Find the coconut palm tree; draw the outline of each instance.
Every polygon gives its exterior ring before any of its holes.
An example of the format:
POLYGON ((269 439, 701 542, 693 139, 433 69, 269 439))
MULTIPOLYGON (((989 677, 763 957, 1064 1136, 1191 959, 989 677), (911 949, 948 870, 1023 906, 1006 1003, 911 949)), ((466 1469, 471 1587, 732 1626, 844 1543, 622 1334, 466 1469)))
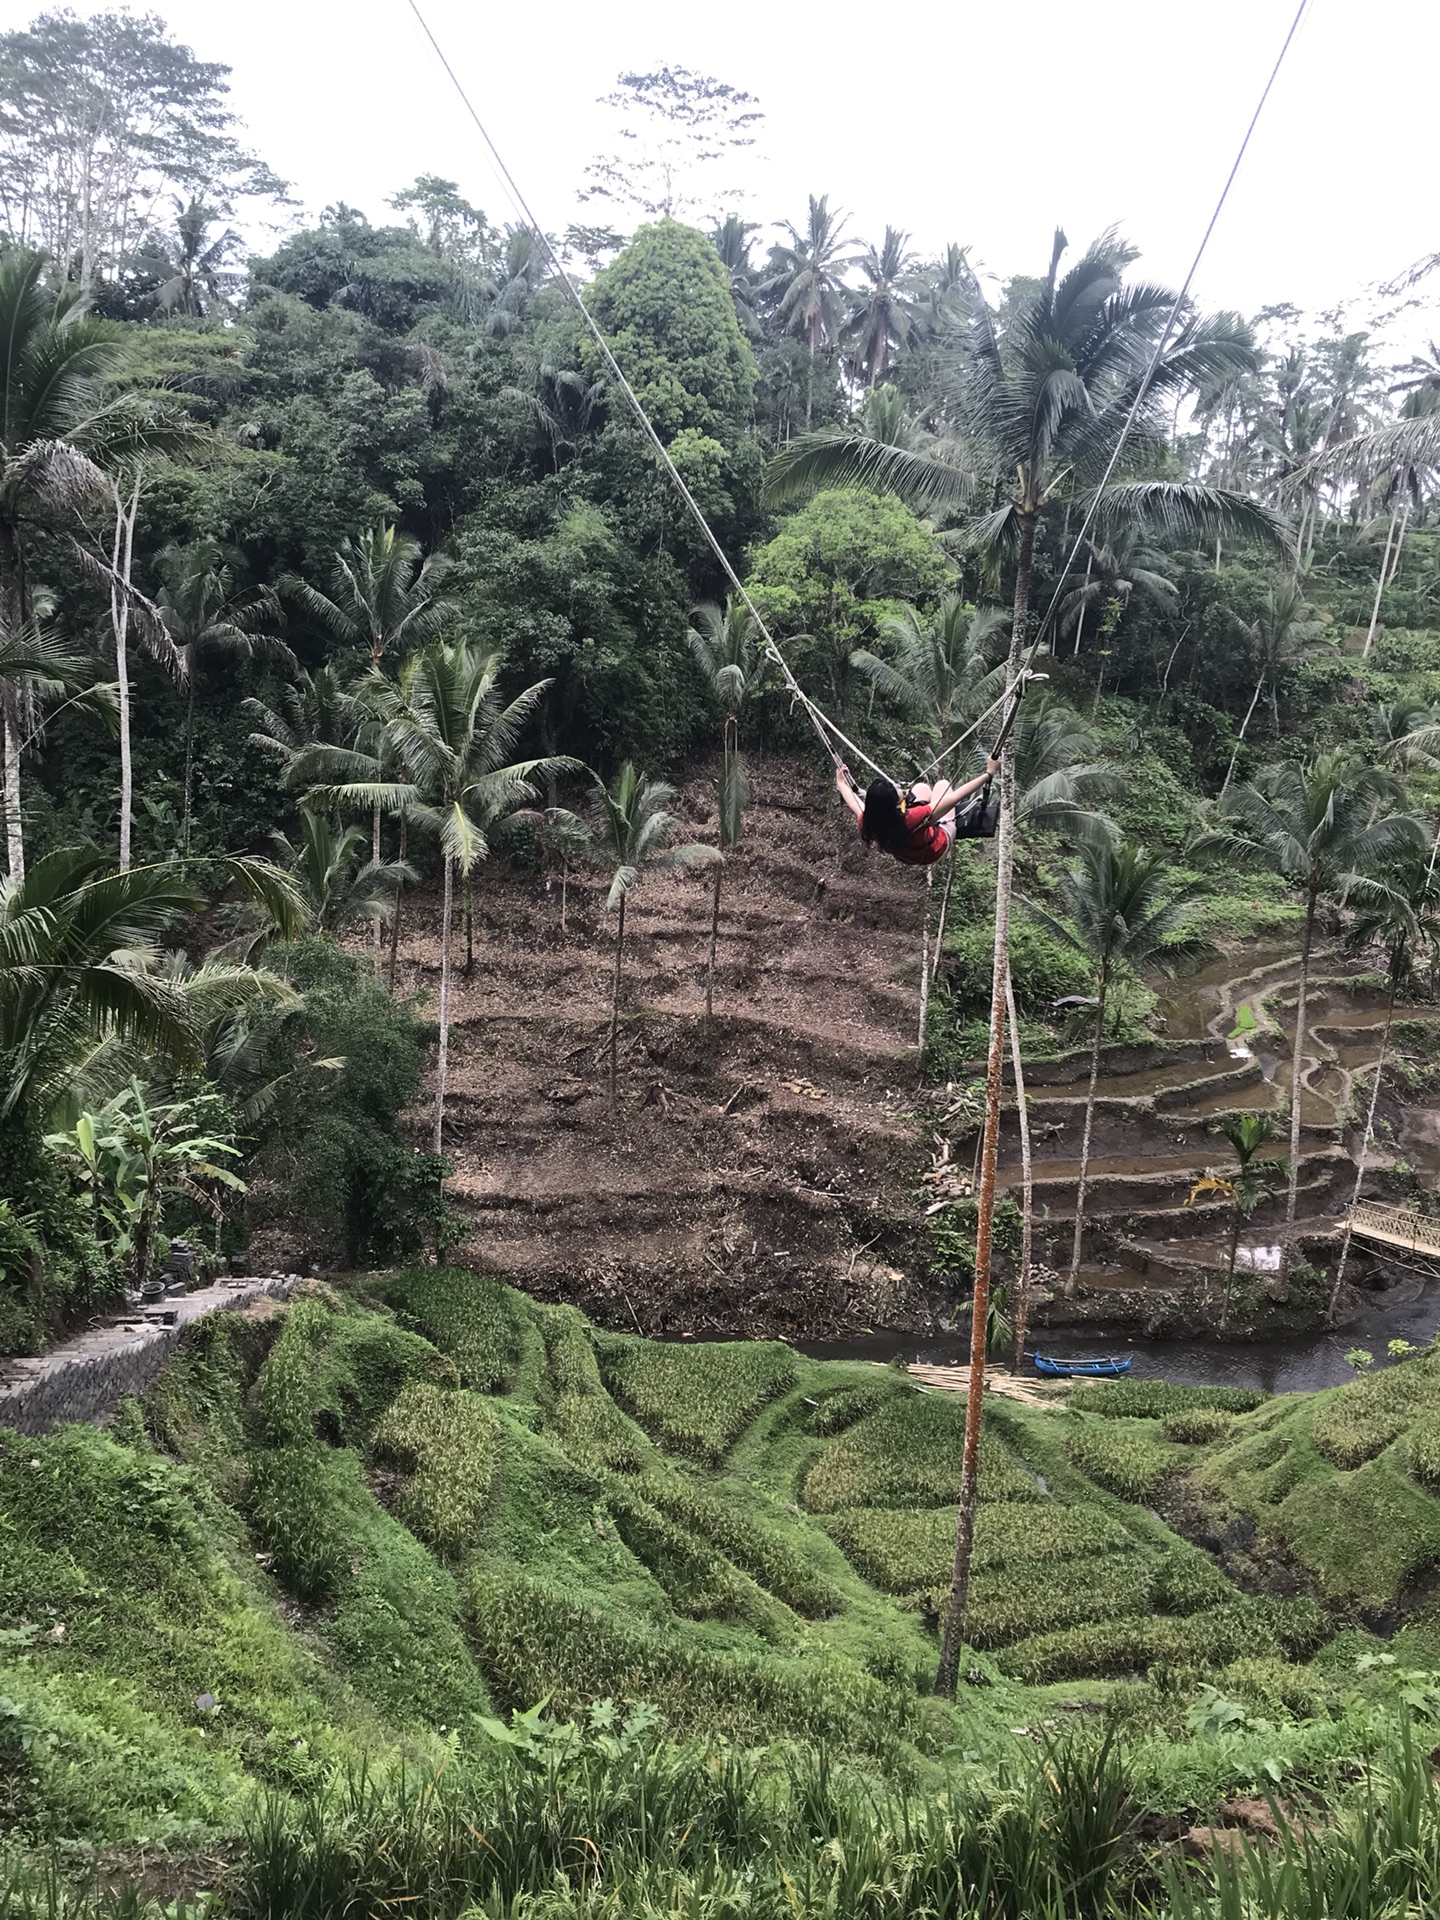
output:
POLYGON ((682 822, 669 810, 675 790, 667 783, 645 779, 628 760, 608 787, 597 780, 592 801, 595 857, 611 875, 606 909, 618 912, 609 1043, 609 1093, 612 1110, 616 1099, 619 1026, 627 901, 631 891, 648 873, 709 865, 722 858, 717 848, 703 843, 678 843, 682 822))
POLYGON ((1072 653, 1079 653, 1086 620, 1092 614, 1113 607, 1116 623, 1135 594, 1162 611, 1174 607, 1179 591, 1171 575, 1169 557, 1154 547, 1142 525, 1130 525, 1113 532, 1107 541, 1088 537, 1082 543, 1075 564, 1083 553, 1085 566, 1083 578, 1064 590, 1057 609, 1056 636, 1073 638, 1072 653))
POLYGON ((1233 1114, 1220 1121, 1216 1130, 1227 1139, 1235 1156, 1235 1164, 1227 1169, 1209 1170, 1191 1189, 1188 1205, 1206 1196, 1218 1196, 1231 1202, 1232 1216, 1224 1294, 1219 1325, 1224 1329, 1228 1323, 1241 1226, 1272 1188, 1276 1178, 1283 1176, 1283 1163, 1258 1160, 1259 1149, 1280 1131, 1271 1114, 1233 1114))
POLYGON ((1291 1256, 1297 1203, 1307 1003, 1315 931, 1321 902, 1336 899, 1375 878, 1386 865, 1424 848, 1425 836, 1419 820, 1398 810, 1402 795, 1394 776, 1377 764, 1343 752, 1326 752, 1303 763, 1279 762, 1262 769, 1252 783, 1231 787, 1224 796, 1214 829, 1195 844, 1196 857, 1216 852, 1239 857, 1281 875, 1304 896, 1304 916, 1291 1073, 1289 1165, 1282 1272, 1291 1256))
POLYGON ((216 542, 204 541, 191 547, 167 546, 155 560, 161 584, 154 602, 173 646, 186 691, 185 751, 182 820, 182 851, 189 857, 193 793, 194 698, 198 668, 207 655, 225 654, 238 659, 250 659, 261 648, 279 649, 279 643, 262 634, 261 626, 279 617, 278 602, 267 588, 253 594, 242 589, 234 562, 224 556, 216 542))
POLYGON ((298 891, 317 927, 335 933, 362 918, 377 922, 393 917, 399 886, 416 878, 413 870, 402 862, 383 863, 377 868, 368 855, 365 834, 356 826, 343 827, 321 810, 301 804, 299 840, 293 841, 281 831, 271 835, 281 867, 293 875, 298 891))
POLYGON ((1094 1033, 1082 1136, 1071 1261, 1064 1287, 1065 1297, 1073 1297, 1079 1278, 1095 1101, 1108 998, 1119 974, 1150 968, 1166 973, 1212 950, 1206 942, 1183 929, 1204 889, 1199 882, 1177 880, 1160 857, 1135 844, 1118 839, 1093 841, 1082 848, 1079 863, 1059 880, 1063 919, 1030 902, 1029 913, 1070 948, 1086 956, 1096 971, 1096 1000, 1094 1033))
POLYGON ((231 264, 241 244, 240 234, 228 227, 212 239, 210 232, 221 215, 195 197, 186 202, 172 195, 175 223, 171 236, 151 230, 139 252, 129 264, 136 271, 160 281, 153 298, 160 313, 201 316, 225 304, 228 291, 245 276, 231 264))
POLYGON ((868 246, 856 263, 863 283, 853 295, 843 334, 851 349, 856 370, 870 387, 884 378, 891 358, 908 344, 913 326, 915 256, 905 250, 909 235, 887 224, 881 247, 868 246))
MULTIPOLYGON (((284 576, 279 585, 312 619, 345 647, 367 650, 372 676, 386 662, 433 641, 454 613, 454 605, 440 596, 439 589, 450 563, 435 553, 422 560, 420 543, 384 522, 356 537, 343 540, 333 559, 328 596, 294 576, 284 576)), ((371 806, 371 859, 377 868, 381 865, 381 802, 371 806)), ((365 751, 366 714, 353 707, 360 750, 365 751)), ((385 784, 390 772, 378 759, 368 776, 373 784, 385 784)), ((381 960, 381 926, 375 923, 375 965, 378 974, 381 960)))
POLYGON ((11 868, 17 865, 23 878, 23 837, 18 831, 21 820, 21 768, 25 752, 41 737, 47 708, 52 708, 74 688, 70 703, 79 700, 98 710, 110 713, 109 689, 94 685, 87 665, 74 650, 48 633, 41 619, 33 617, 26 623, 0 635, 0 711, 16 728, 4 766, 6 816, 16 823, 17 833, 11 844, 11 868))
POLYGON ((1360 905, 1347 942, 1358 951, 1378 948, 1384 955, 1388 985, 1387 1008, 1359 1153, 1352 1197, 1327 1310, 1327 1321, 1333 1325, 1350 1251, 1353 1213, 1361 1197, 1398 994, 1411 978, 1421 949, 1428 948, 1433 955, 1440 936, 1440 887, 1432 861, 1415 855, 1402 862, 1391 875, 1375 879, 1353 890, 1360 905))
POLYGON ((844 320, 845 289, 844 276, 856 259, 844 237, 846 215, 829 211, 828 196, 810 196, 804 230, 784 222, 787 241, 771 248, 767 277, 759 292, 769 302, 781 331, 805 342, 810 354, 805 421, 807 433, 812 422, 814 361, 823 346, 838 339, 844 320))
POLYGON ((575 761, 557 755, 516 761, 510 758, 541 703, 550 682, 537 682, 507 702, 499 689, 505 662, 504 650, 433 640, 404 659, 393 683, 376 667, 362 692, 380 732, 374 766, 395 766, 397 778, 367 777, 313 789, 309 799, 319 806, 356 804, 392 810, 436 829, 442 852, 441 974, 433 1152, 442 1153, 449 1049, 455 874, 467 880, 475 865, 489 856, 489 834, 502 819, 539 797, 535 782, 576 768, 575 761))
POLYGON ((739 714, 745 702, 760 686, 765 668, 757 620, 744 603, 731 595, 722 610, 710 604, 695 607, 687 637, 697 663, 724 711, 721 766, 717 784, 718 835, 722 858, 715 863, 706 1001, 706 1022, 712 1019, 724 857, 739 845, 750 795, 748 778, 739 750, 739 714))
POLYGON ((1269 588, 1259 617, 1248 623, 1235 618, 1235 625, 1247 637, 1259 666, 1254 693, 1244 716, 1221 790, 1222 797, 1229 788, 1251 718, 1267 685, 1270 690, 1272 720, 1278 733, 1278 686, 1281 674, 1304 663, 1315 642, 1325 633, 1326 625, 1293 582, 1282 582, 1269 588))
POLYGON ((109 1035, 195 1065, 197 1038, 185 1001, 153 969, 159 938, 204 900, 168 865, 116 873, 100 849, 68 846, 34 861, 24 879, 0 880, 0 1058, 4 1063, 4 1083, 0 1090, 0 1122, 10 1120, 21 1108, 44 1105, 69 1067, 94 1042, 109 1035))

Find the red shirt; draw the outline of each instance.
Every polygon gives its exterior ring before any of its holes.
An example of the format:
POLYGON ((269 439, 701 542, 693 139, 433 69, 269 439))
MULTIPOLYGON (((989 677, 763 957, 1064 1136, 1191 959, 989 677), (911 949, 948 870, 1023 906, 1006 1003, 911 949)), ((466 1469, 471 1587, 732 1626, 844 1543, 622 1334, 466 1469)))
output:
POLYGON ((931 808, 928 802, 911 805, 904 813, 907 844, 899 849, 887 849, 900 863, 921 866, 933 865, 944 857, 951 844, 951 835, 945 827, 931 818, 931 808))

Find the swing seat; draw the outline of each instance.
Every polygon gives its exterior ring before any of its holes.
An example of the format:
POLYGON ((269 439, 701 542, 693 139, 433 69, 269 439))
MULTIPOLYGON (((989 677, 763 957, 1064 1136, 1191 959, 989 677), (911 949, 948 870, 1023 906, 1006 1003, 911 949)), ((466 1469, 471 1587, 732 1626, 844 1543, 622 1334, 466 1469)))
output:
POLYGON ((993 789, 993 782, 988 782, 954 812, 955 839, 961 840, 994 838, 998 830, 1001 803, 999 795, 993 789))

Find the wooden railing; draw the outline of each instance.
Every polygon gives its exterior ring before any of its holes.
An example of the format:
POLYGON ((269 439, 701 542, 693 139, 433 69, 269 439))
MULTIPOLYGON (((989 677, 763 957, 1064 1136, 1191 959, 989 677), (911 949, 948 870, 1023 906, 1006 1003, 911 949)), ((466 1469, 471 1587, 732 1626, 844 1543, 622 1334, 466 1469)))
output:
POLYGON ((1373 1241, 1440 1258, 1440 1219, 1429 1218, 1413 1210, 1391 1207, 1368 1201, 1360 1201, 1351 1209, 1350 1224, 1352 1232, 1373 1241))

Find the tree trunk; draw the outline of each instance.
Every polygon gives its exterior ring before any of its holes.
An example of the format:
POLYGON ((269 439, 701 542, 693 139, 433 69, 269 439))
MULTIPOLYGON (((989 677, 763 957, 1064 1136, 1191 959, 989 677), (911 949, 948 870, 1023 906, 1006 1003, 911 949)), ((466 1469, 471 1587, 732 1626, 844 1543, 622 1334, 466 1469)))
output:
POLYGON ((4 740, 4 785, 8 870, 11 881, 18 884, 24 881, 25 874, 20 771, 21 751, 20 738, 12 703, 7 697, 4 702, 3 722, 4 740))
MULTIPOLYGON (((969 1380, 956 1537, 951 1583, 935 1684, 936 1694, 953 1697, 957 1684, 960 1649, 965 1633, 978 1487, 979 1445, 983 1400, 1004 1043, 1014 843, 1015 787, 1015 743, 1013 731, 1002 754, 989 1047, 987 1061, 987 1101, 978 1205, 969 1380)), ((1026 634, 1036 526, 1035 514, 1022 514, 1017 560, 1013 623, 1007 667, 1007 686, 1014 687, 1026 634)))
POLYGON ((562 854, 561 930, 562 934, 562 941, 568 940, 567 914, 568 910, 568 876, 569 870, 568 859, 562 854))
POLYGON ((1301 971, 1297 998, 1296 1023, 1292 1060, 1291 1120, 1289 1146, 1290 1159, 1284 1235, 1281 1251, 1281 1280, 1288 1273, 1291 1257, 1298 1196, 1302 1100, 1302 1074, 1310 961, 1314 924, 1318 901, 1317 889, 1313 885, 1308 894, 1301 955, 1301 971))
POLYGON ((715 979, 723 863, 723 859, 716 862, 715 867, 706 994, 706 1022, 710 1022, 713 1017, 713 992, 715 979))
POLYGON ((1109 983, 1107 963, 1102 960, 1095 1031, 1082 1136, 1071 1261, 1064 1285, 1064 1298, 1073 1298, 1077 1289, 1081 1260, 1084 1225, 1084 1211, 1100 1055, 1103 1042, 1104 1016, 1109 983))
MULTIPOLYGON (((398 960, 398 951, 403 913, 404 879, 397 879, 392 922, 388 985, 391 994, 395 992, 398 960)), ((399 861, 403 867, 407 851, 408 823, 402 810, 399 827, 399 861)))
POLYGON ((441 976, 436 1098, 433 1132, 433 1152, 438 1155, 443 1151, 444 1112, 448 1062, 451 962, 450 955, 453 906, 453 855, 446 853, 443 860, 443 894, 441 936, 441 976))
POLYGON ((1362 660, 1368 657, 1375 639, 1382 596, 1388 578, 1391 550, 1400 511, 1398 501, 1391 515, 1368 628, 1361 655, 1362 660))
POLYGON ((1021 1247, 1014 1326, 1013 1370, 1018 1374, 1022 1369, 1028 1321, 1028 1296, 1032 1263, 1033 1237, 1033 1170, 1027 1099, 1024 1078, 1021 1044, 1011 973, 1007 964, 1005 988, 1007 1020, 1009 1029, 1022 1168, 1022 1214, 1021 1247))
POLYGON ((193 782, 194 664, 192 659, 187 694, 182 832, 182 850, 184 859, 188 862, 190 852, 193 782))
POLYGON ((133 772, 130 729, 131 709, 128 657, 128 634, 134 529, 141 481, 136 475, 128 507, 114 482, 115 520, 110 588, 112 623, 116 659, 119 714, 120 804, 118 865, 122 873, 131 867, 133 795, 133 772))
POLYGON ((612 1012, 609 1051, 609 1099, 612 1112, 615 1106, 617 1089, 618 1032, 625 924, 626 896, 622 894, 619 904, 619 912, 612 991, 612 1012))
POLYGON ((1238 1249, 1238 1241, 1241 1228, 1241 1214, 1238 1202, 1235 1206, 1229 1245, 1226 1284, 1219 1325, 1223 1329, 1227 1326, 1232 1296, 1234 1276, 1238 1249))
MULTIPOLYGON (((371 856, 373 865, 377 870, 381 861, 381 811, 378 801, 372 807, 372 841, 371 856)), ((383 957, 383 933, 381 925, 377 919, 374 930, 374 969, 377 980, 382 973, 383 957)), ((448 939, 448 917, 446 926, 448 939)), ((377 779, 380 771, 377 766, 377 779)))
POLYGON ((464 913, 466 944, 465 979, 469 980, 473 970, 473 892, 471 878, 467 875, 465 879, 464 902, 464 913))
POLYGON ((1369 1149, 1395 1008, 1396 988, 1393 980, 1386 1019, 1357 1167, 1350 1211, 1345 1228, 1336 1275, 1328 1303, 1326 1317, 1327 1325, 1333 1325, 1351 1244, 1353 1212, 1360 1201, 1369 1149))
POLYGON ((1265 675, 1262 671, 1242 724, 1220 793, 1222 798, 1228 788, 1233 776, 1240 748, 1243 743, 1247 729, 1263 689, 1265 675))

